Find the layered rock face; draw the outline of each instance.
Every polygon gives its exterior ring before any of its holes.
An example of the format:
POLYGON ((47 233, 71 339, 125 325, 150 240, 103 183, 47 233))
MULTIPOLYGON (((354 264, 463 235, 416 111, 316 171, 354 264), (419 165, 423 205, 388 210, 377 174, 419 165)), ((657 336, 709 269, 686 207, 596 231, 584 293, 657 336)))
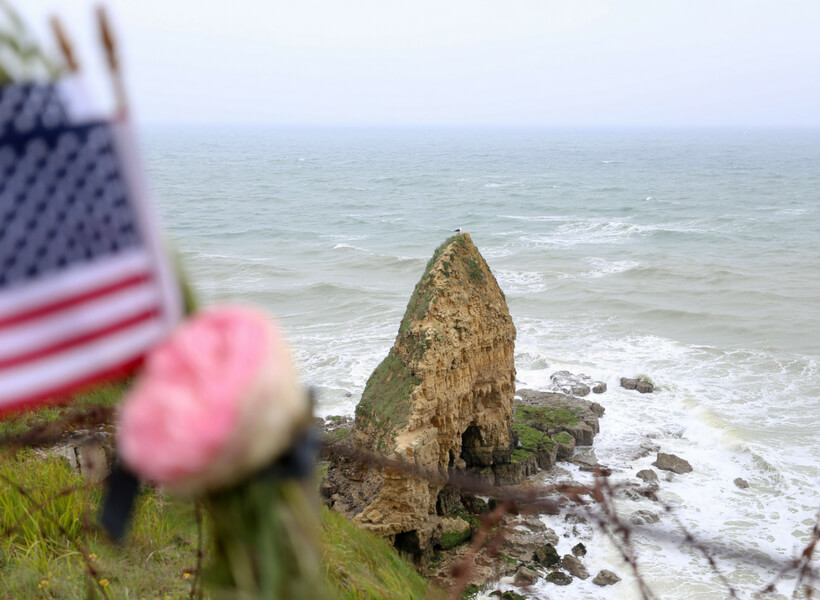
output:
MULTIPOLYGON (((357 448, 404 460, 422 469, 446 475, 450 469, 482 468, 511 462, 513 435, 511 428, 515 377, 514 358, 515 329, 502 291, 468 234, 454 235, 436 250, 411 298, 392 350, 370 377, 358 407, 351 439, 357 448)), ((442 486, 395 470, 372 467, 366 473, 354 503, 355 520, 381 535, 393 537, 398 547, 418 548, 428 546, 437 529, 436 502, 442 486)))

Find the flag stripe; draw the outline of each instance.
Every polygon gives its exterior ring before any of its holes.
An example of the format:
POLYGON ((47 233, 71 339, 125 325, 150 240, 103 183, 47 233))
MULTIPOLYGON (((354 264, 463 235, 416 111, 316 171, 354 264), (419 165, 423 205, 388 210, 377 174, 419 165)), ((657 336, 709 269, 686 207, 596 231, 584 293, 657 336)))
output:
POLYGON ((98 339, 160 315, 160 309, 152 308, 125 319, 59 342, 27 353, 18 355, 4 360, 0 360, 0 371, 43 358, 48 356, 98 339))
POLYGON ((27 398, 38 397, 43 398, 49 389, 72 385, 73 381, 84 381, 98 371, 105 371, 138 357, 149 347, 161 340, 167 329, 167 325, 162 319, 152 318, 76 348, 56 353, 42 359, 8 370, 0 372, 0 390, 2 390, 4 404, 17 404, 27 398))
POLYGON ((26 353, 62 340, 102 326, 156 306, 160 305, 160 296, 155 286, 148 282, 137 286, 128 287, 110 294, 34 321, 28 321, 16 326, 0 330, 0 361, 17 354, 26 353))
POLYGON ((148 282, 151 278, 151 274, 143 273, 100 288, 92 289, 76 296, 63 299, 57 302, 21 312, 0 320, 0 329, 16 326, 26 322, 43 318, 53 314, 122 290, 148 282))
POLYGON ((92 287, 99 287, 151 271, 155 268, 148 252, 143 249, 134 249, 112 256, 100 258, 91 263, 75 265, 59 273, 33 281, 25 285, 2 290, 0 294, 0 320, 4 320, 20 312, 20 307, 30 310, 81 294, 92 287))
POLYGON ((144 363, 144 355, 126 360, 102 370, 95 371, 84 376, 68 382, 48 387, 44 386, 30 393, 20 395, 7 401, 0 402, 0 416, 22 409, 29 405, 37 405, 45 403, 56 404, 64 401, 69 394, 79 392, 83 388, 111 379, 121 378, 131 374, 144 363))

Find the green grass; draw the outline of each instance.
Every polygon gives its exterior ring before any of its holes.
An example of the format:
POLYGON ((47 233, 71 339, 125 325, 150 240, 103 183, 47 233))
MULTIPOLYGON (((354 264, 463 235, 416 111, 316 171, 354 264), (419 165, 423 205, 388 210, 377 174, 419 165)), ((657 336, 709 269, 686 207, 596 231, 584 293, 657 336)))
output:
POLYGON ((69 397, 64 405, 50 405, 31 411, 21 412, 4 420, 0 420, 0 439, 22 435, 37 429, 47 427, 58 421, 68 421, 98 407, 109 408, 117 405, 130 381, 124 380, 117 382, 104 384, 69 397))
POLYGON ((378 432, 379 442, 389 437, 399 428, 406 424, 411 409, 410 394, 421 381, 410 373, 403 360, 391 350, 388 355, 376 369, 368 380, 360 402, 356 409, 357 418, 361 419, 366 426, 371 426, 378 432))
POLYGON ((555 441, 560 444, 568 444, 572 443, 574 439, 569 433, 565 432, 561 432, 553 436, 552 436, 555 441))
POLYGON ((325 554, 323 562, 327 579, 345 600, 373 599, 400 600, 442 599, 446 597, 423 579, 409 563, 405 562, 387 542, 357 527, 344 517, 324 508, 322 514, 325 554))
MULTIPOLYGON (((130 530, 123 545, 113 545, 96 525, 102 491, 99 486, 87 484, 64 459, 30 448, 9 448, 0 452, 0 599, 50 599, 83 600, 108 598, 178 600, 189 598, 196 575, 198 539, 201 531, 205 554, 203 566, 208 567, 209 525, 207 517, 198 529, 194 503, 171 497, 149 487, 138 497, 130 530)), ((324 547, 323 568, 336 597, 348 599, 407 599, 438 598, 438 594, 387 542, 363 530, 344 518, 323 508, 321 518, 324 547)), ((84 410, 95 404, 116 405, 125 385, 105 386, 78 397, 71 407, 50 407, 8 419, 0 424, 4 435, 19 435, 84 410)), ((205 587, 204 599, 215 597, 205 587)))
POLYGON ((188 598, 196 559, 197 528, 192 504, 166 498, 151 489, 138 499, 132 528, 125 546, 112 545, 95 526, 101 492, 98 486, 86 486, 79 475, 61 457, 37 456, 32 450, 24 449, 3 457, 0 466, 5 491, 0 497, 0 597, 5 598, 188 598), (28 493, 21 493, 18 486, 28 493))

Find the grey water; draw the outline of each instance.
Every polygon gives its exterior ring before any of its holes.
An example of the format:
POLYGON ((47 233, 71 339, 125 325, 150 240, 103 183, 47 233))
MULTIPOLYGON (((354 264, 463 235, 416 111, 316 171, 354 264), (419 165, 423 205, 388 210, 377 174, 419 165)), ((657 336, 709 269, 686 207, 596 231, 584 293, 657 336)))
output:
MULTIPOLYGON (((820 505, 820 383, 817 364, 820 352, 820 131, 656 130, 285 129, 238 127, 156 127, 144 131, 148 170, 166 230, 202 303, 246 301, 266 307, 285 327, 304 378, 319 390, 319 414, 351 414, 370 374, 392 344, 409 296, 433 250, 458 226, 469 232, 504 289, 517 330, 516 364, 521 387, 547 388, 551 372, 564 368, 608 381, 609 391, 598 399, 608 409, 595 447, 599 460, 613 467, 615 480, 629 480, 655 457, 634 458, 647 439, 688 459, 696 469, 662 484, 661 500, 675 504, 682 521, 697 535, 785 561, 806 541, 820 505), (648 374, 660 390, 648 397, 618 388, 618 377, 648 374), (748 479, 751 488, 741 491, 731 482, 736 476, 748 479)), ((647 533, 638 547, 648 581, 662 598, 723 598, 726 590, 697 553, 660 542, 647 533)), ((638 597, 628 569, 596 532, 581 528, 581 534, 599 542, 587 560, 620 573, 625 582, 603 592, 587 582, 543 591, 551 597, 638 597)), ((770 580, 776 568, 719 558, 721 572, 747 596, 770 580)), ((651 507, 625 501, 623 511, 651 507)), ((789 581, 783 581, 778 593, 790 594, 789 581)), ((674 528, 664 515, 657 527, 674 528)))

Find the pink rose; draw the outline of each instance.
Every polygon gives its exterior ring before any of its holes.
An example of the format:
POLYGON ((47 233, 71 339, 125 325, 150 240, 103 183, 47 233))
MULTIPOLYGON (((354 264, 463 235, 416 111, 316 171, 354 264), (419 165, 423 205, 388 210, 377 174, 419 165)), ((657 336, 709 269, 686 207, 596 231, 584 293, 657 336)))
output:
POLYGON ((267 464, 289 447, 295 436, 310 420, 309 402, 297 379, 292 360, 280 331, 268 317, 255 309, 232 306, 208 309, 190 318, 149 355, 142 375, 125 398, 120 410, 117 441, 122 459, 136 474, 183 494, 193 494, 233 484, 267 464))

